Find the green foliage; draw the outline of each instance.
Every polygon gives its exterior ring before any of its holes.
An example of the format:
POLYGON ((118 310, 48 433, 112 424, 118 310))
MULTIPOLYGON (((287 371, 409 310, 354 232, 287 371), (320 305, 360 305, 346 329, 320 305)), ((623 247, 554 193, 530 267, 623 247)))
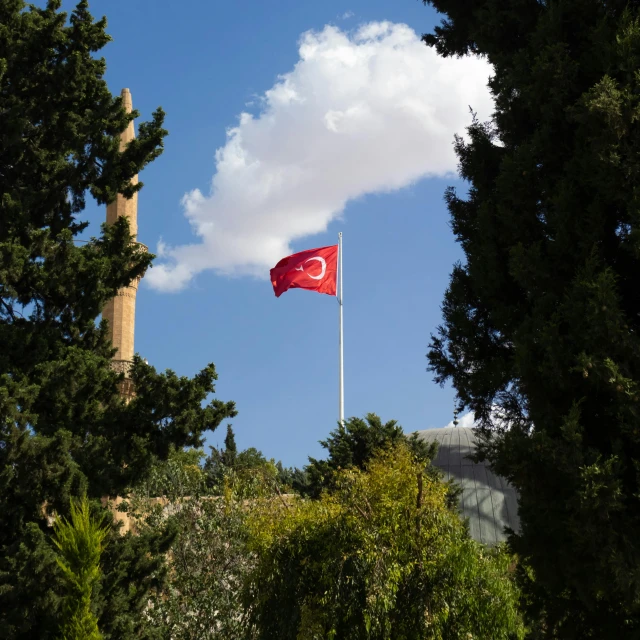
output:
POLYGON ((198 496, 206 491, 205 480, 205 474, 200 463, 205 456, 204 450, 195 448, 181 449, 171 448, 166 460, 157 460, 143 481, 139 482, 135 488, 135 495, 146 500, 152 498, 165 496, 171 499, 187 496, 198 496))
POLYGON ((88 500, 84 497, 80 500, 71 502, 70 511, 70 522, 63 518, 54 521, 54 530, 53 543, 58 550, 57 563, 61 571, 66 594, 62 610, 62 621, 59 640, 101 640, 102 636, 98 630, 97 619, 91 609, 92 594, 101 575, 100 560, 108 529, 102 525, 100 521, 91 516, 88 500))
MULTIPOLYGON (((118 192, 130 197, 143 183, 133 186, 130 179, 161 153, 165 134, 162 109, 138 127, 138 137, 121 153, 118 135, 138 113, 126 114, 120 98, 112 97, 104 80, 105 60, 95 55, 109 40, 105 20, 94 21, 84 1, 68 16, 60 11, 60 0, 50 0, 43 9, 18 0, 0 1, 0 352, 0 638, 53 638, 61 602, 53 587, 62 574, 48 539, 51 534, 43 508, 66 517, 72 495, 87 495, 90 500, 124 493, 173 449, 201 445, 202 434, 235 414, 234 404, 216 400, 202 404, 214 390, 215 368, 210 364, 191 380, 168 372, 160 374, 137 358, 131 372, 137 396, 127 405, 118 397, 118 375, 110 369, 111 349, 104 324, 96 327, 95 320, 107 300, 147 269, 153 257, 136 250, 125 219, 102 229, 101 235, 77 247, 73 239, 88 225, 80 217, 88 193, 99 203, 110 202, 118 192)), ((162 555, 170 543, 170 534, 159 532, 134 539, 111 530, 103 561, 104 574, 93 604, 104 636, 122 639, 151 637, 143 627, 141 612, 146 605, 145 593, 162 579, 162 555)))
POLYGON ((257 565, 250 574, 246 597, 260 639, 296 640, 343 639, 445 640, 474 638, 492 640, 523 638, 524 631, 517 608, 518 593, 511 578, 511 558, 502 550, 487 551, 471 539, 459 517, 447 507, 447 486, 424 473, 424 462, 417 459, 402 441, 393 448, 376 452, 362 470, 352 466, 334 473, 333 491, 324 491, 318 500, 299 499, 283 503, 267 500, 250 513, 251 545, 257 555, 257 565))
MULTIPOLYGON (((148 627, 155 630, 159 637, 170 637, 174 640, 207 639, 228 640, 253 639, 241 597, 242 589, 247 573, 254 564, 254 556, 247 548, 248 532, 245 519, 255 503, 255 497, 277 496, 277 485, 274 481, 275 465, 271 475, 265 475, 264 468, 270 464, 254 449, 249 449, 247 458, 257 465, 241 469, 225 467, 220 486, 206 487, 206 473, 198 464, 204 453, 200 450, 172 451, 168 461, 158 464, 147 480, 134 490, 128 504, 129 515, 133 518, 139 535, 152 535, 158 531, 172 530, 175 536, 169 556, 169 569, 167 580, 152 591, 145 617, 148 627)), ((246 452, 240 452, 235 459, 242 461, 246 452)), ((226 446, 232 441, 227 432, 226 446)))
POLYGON ((277 461, 276 466, 278 477, 278 481, 281 487, 288 492, 293 491, 302 494, 304 494, 309 484, 309 478, 308 474, 304 469, 300 469, 296 467, 284 467, 281 461, 277 461))
POLYGON ((273 459, 267 460, 261 452, 252 447, 238 453, 232 426, 228 424, 224 448, 210 447, 210 454, 205 461, 204 470, 208 492, 214 495, 221 495, 229 491, 246 498, 253 498, 264 494, 265 490, 269 494, 279 487, 285 488, 289 476, 280 463, 276 464, 273 459))
POLYGON ((247 572, 253 565, 254 559, 246 548, 247 530, 245 523, 247 507, 244 500, 231 492, 221 496, 206 496, 168 499, 154 504, 146 502, 147 510, 138 512, 138 527, 141 532, 152 531, 169 526, 174 528, 177 534, 170 553, 168 577, 164 584, 149 595, 149 606, 145 612, 148 627, 158 630, 160 637, 169 637, 175 640, 207 639, 230 640, 248 639, 246 613, 241 597, 242 586, 247 572))
MULTIPOLYGON (((309 463, 304 470, 304 475, 292 473, 293 486, 300 494, 317 498, 324 489, 333 487, 334 477, 339 470, 349 468, 363 469, 376 452, 387 447, 393 447, 401 443, 406 443, 414 454, 425 462, 432 460, 436 452, 436 445, 427 443, 417 438, 416 434, 407 437, 400 426, 394 420, 383 423, 379 416, 370 412, 364 419, 351 417, 331 432, 328 438, 319 443, 329 452, 326 460, 309 459, 309 463)), ((429 467, 430 473, 437 473, 434 468, 429 467)))
POLYGON ((527 606, 542 638, 636 638, 640 633, 640 428, 640 297, 637 293, 640 259, 640 8, 637 2, 593 0, 499 1, 428 0, 447 19, 425 40, 444 55, 478 54, 486 57, 495 69, 489 84, 497 105, 491 123, 473 122, 468 141, 456 140, 461 174, 471 185, 464 198, 451 189, 446 194, 453 229, 465 253, 465 263, 455 265, 443 307, 444 323, 431 343, 430 365, 439 382, 452 381, 463 405, 472 409, 494 437, 487 436, 480 452, 519 489, 522 533, 511 541, 522 559, 527 606))
MULTIPOLYGON (((502 550, 486 551, 473 542, 449 501, 450 490, 425 463, 425 448, 410 449, 413 439, 381 440, 377 449, 372 448, 365 463, 334 472, 331 487, 323 491, 318 501, 285 495, 282 479, 295 473, 274 464, 253 448, 227 456, 228 445, 236 440, 228 428, 225 448, 213 450, 202 469, 202 450, 173 450, 132 493, 127 507, 140 537, 173 532, 167 579, 150 591, 144 616, 147 631, 161 638, 251 640, 278 636, 295 637, 304 589, 311 589, 316 609, 304 608, 313 628, 345 613, 335 602, 345 602, 345 610, 361 611, 359 617, 346 615, 337 637, 459 638, 466 640, 475 629, 478 638, 516 638, 521 636, 511 558, 502 550), (306 536, 293 560, 287 546, 295 538, 286 526, 298 527, 298 515, 312 514, 294 534, 306 536), (382 618, 381 627, 366 632, 364 615, 382 618), (335 582, 340 592, 325 602, 316 595, 327 589, 335 582), (341 518, 328 523, 319 515, 338 506, 341 518), (221 481, 208 488, 205 479, 221 465, 221 481), (425 607, 441 607, 425 628, 425 607), (358 603, 373 601, 371 612, 358 603), (391 626, 402 635, 388 636, 391 626), (304 584, 295 582, 302 573, 306 576, 304 584), (387 600, 375 600, 380 590, 387 600), (280 627, 269 627, 271 617, 280 627), (227 459, 231 466, 219 464, 227 459)), ((309 629, 300 627, 301 637, 331 637, 324 627, 314 636, 309 629)))
POLYGON ((226 466, 233 466, 236 460, 237 454, 237 446, 235 440, 235 435, 232 428, 232 424, 227 424, 227 431, 224 442, 225 448, 223 461, 226 466))

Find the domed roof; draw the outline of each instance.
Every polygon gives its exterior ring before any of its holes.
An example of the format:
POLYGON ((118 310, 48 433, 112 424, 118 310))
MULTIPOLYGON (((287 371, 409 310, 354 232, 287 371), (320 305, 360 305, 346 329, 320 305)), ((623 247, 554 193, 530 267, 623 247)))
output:
POLYGON ((427 441, 436 441, 439 445, 434 464, 443 471, 445 480, 454 479, 462 488, 460 511, 469 520, 470 532, 473 538, 482 543, 492 545, 507 539, 503 528, 508 527, 518 532, 520 527, 516 490, 508 481, 494 474, 491 470, 487 462, 475 463, 467 457, 473 454, 476 441, 473 428, 449 427, 417 431, 418 436, 427 441))

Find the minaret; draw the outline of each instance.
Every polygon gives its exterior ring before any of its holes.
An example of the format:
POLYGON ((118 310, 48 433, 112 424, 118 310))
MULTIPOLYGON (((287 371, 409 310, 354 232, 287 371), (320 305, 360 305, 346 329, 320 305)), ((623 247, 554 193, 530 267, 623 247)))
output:
MULTIPOLYGON (((139 280, 137 279, 128 286, 119 290, 116 296, 105 305, 101 316, 109 322, 109 336, 113 346, 118 350, 113 358, 112 364, 114 369, 125 374, 125 378, 128 378, 130 366, 134 353, 135 311, 137 291, 139 280)), ((108 224, 113 224, 119 217, 124 216, 128 218, 131 233, 135 241, 137 234, 137 206, 138 196, 136 192, 130 200, 119 194, 113 202, 107 206, 106 220, 108 224)), ((124 150, 130 141, 135 138, 134 125, 132 120, 120 137, 120 151, 124 150)), ((130 90, 126 88, 121 92, 124 107, 127 113, 132 112, 132 100, 130 90)), ((120 392, 127 398, 133 395, 133 386, 130 380, 125 379, 120 392)), ((132 184, 137 184, 139 176, 132 177, 132 184)), ((137 243, 140 250, 147 251, 146 246, 137 243)))

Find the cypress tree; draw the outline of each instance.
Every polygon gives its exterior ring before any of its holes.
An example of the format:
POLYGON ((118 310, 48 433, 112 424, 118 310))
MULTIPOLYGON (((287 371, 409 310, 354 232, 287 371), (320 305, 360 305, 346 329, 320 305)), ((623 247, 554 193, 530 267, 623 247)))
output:
MULTIPOLYGON (((48 515, 68 516, 71 497, 84 494, 94 503, 103 496, 123 495, 159 459, 165 459, 172 447, 201 446, 202 434, 235 413, 234 405, 217 400, 202 404, 214 389, 215 369, 211 364, 191 379, 168 372, 161 374, 136 357, 131 373, 137 396, 127 405, 118 394, 119 376, 110 369, 111 348, 104 323, 97 327, 95 321, 106 301, 150 266, 152 256, 137 252, 124 218, 79 247, 73 240, 88 225, 81 217, 87 194, 103 205, 120 193, 130 198, 143 184, 131 185, 130 179, 161 154, 164 135, 162 109, 155 111, 151 120, 139 125, 137 138, 120 153, 118 135, 138 113, 125 114, 120 98, 113 98, 104 80, 105 60, 95 55, 109 40, 105 19, 94 21, 84 0, 68 15, 60 11, 61 0, 50 0, 43 9, 18 0, 0 0, 0 638, 53 638, 61 618, 61 593, 56 588, 61 577, 51 539, 48 515)), ((105 638, 152 638, 141 614, 149 589, 163 577, 163 555, 171 541, 171 531, 161 531, 135 538, 112 531, 102 559, 104 572, 93 605, 105 638)))
POLYGON ((222 453, 222 457, 224 465, 231 468, 234 467, 237 456, 237 446, 235 440, 235 436, 231 424, 227 424, 227 430, 224 442, 225 448, 224 452, 222 453))
POLYGON ((640 2, 624 0, 477 0, 427 0, 447 18, 425 41, 446 56, 471 54, 485 56, 495 69, 489 85, 495 99, 495 112, 490 122, 473 122, 468 139, 455 141, 462 177, 469 182, 468 194, 449 189, 446 194, 454 232, 464 251, 465 261, 455 266, 443 305, 444 322, 432 341, 429 360, 438 382, 452 381, 462 405, 472 409, 485 428, 482 454, 519 489, 522 532, 510 541, 520 556, 527 603, 538 636, 570 638, 631 638, 640 635, 640 377, 640 158, 640 2))
POLYGON ((108 530, 96 518, 92 517, 88 500, 84 497, 80 500, 71 502, 70 519, 59 518, 55 520, 53 542, 58 551, 57 564, 61 570, 67 593, 63 601, 61 630, 59 636, 60 640, 101 640, 102 636, 98 629, 96 617, 91 608, 93 593, 101 574, 100 560, 108 530))

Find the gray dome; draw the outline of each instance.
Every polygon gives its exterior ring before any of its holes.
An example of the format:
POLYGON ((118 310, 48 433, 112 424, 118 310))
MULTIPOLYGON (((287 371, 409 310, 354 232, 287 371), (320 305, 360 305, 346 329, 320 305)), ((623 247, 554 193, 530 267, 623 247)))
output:
POLYGON ((504 479, 494 474, 486 462, 476 464, 467 457, 473 454, 475 446, 474 428, 451 427, 418 431, 417 435, 425 441, 436 441, 439 445, 434 464, 444 472, 445 480, 452 479, 462 486, 461 505, 461 513, 469 520, 470 532, 473 538, 482 543, 492 545, 507 539, 503 528, 508 527, 518 532, 520 527, 518 515, 517 494, 515 488, 504 479))

